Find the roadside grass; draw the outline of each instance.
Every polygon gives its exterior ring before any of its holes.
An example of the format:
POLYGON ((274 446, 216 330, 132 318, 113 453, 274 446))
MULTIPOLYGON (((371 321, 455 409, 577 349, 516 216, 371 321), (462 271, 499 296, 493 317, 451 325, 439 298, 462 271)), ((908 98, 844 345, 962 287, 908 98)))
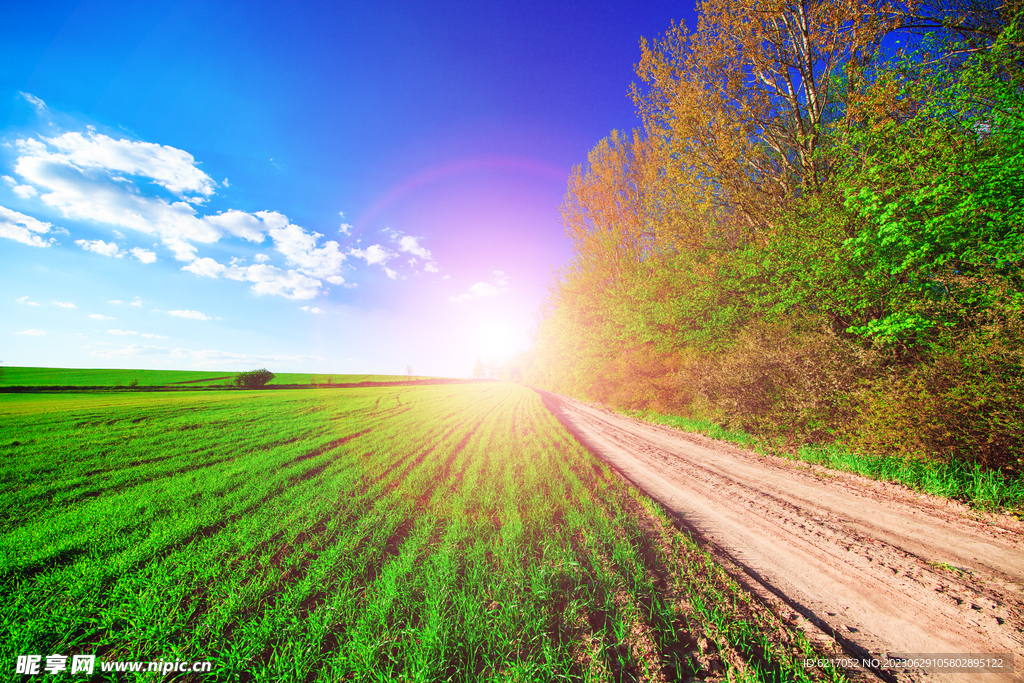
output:
POLYGON ((653 411, 621 410, 621 414, 650 422, 669 426, 739 445, 765 454, 776 455, 820 465, 832 469, 851 472, 874 479, 901 484, 918 491, 962 501, 981 509, 1002 510, 1024 515, 1024 479, 1008 477, 998 470, 985 470, 976 464, 905 459, 890 456, 852 452, 841 444, 801 445, 794 452, 737 429, 726 429, 710 420, 688 418, 658 413, 653 411))
POLYGON ((746 681, 840 681, 840 672, 801 667, 814 649, 739 587, 654 504, 579 445, 544 407, 537 394, 519 385, 493 383, 320 391, 21 394, 0 397, 0 487, 5 503, 0 522, 0 663, 24 654, 95 654, 104 661, 211 660, 213 673, 180 675, 176 680, 286 681, 671 680, 710 674, 746 681))
MULTIPOLYGON (((217 385, 232 385, 236 371, 190 371, 166 370, 102 369, 47 368, 35 367, 5 367, 0 371, 0 387, 55 387, 59 386, 78 387, 143 387, 166 386, 199 387, 217 385)), ((389 382, 424 379, 429 378, 420 376, 306 373, 279 373, 271 383, 280 385, 289 384, 307 385, 312 384, 353 384, 363 382, 389 382)))

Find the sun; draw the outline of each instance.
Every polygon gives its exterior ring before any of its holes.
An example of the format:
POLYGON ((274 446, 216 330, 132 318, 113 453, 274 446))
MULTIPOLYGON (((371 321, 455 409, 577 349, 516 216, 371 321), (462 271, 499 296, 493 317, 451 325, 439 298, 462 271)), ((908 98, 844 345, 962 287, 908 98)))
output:
POLYGON ((481 323, 477 326, 475 342, 479 354, 483 357, 492 357, 501 360, 520 350, 523 346, 524 340, 524 335, 512 322, 498 318, 489 320, 481 323))

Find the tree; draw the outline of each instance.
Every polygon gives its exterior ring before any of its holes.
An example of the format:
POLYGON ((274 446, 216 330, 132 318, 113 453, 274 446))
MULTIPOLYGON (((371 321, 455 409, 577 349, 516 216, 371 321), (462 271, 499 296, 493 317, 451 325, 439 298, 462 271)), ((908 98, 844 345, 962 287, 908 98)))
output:
POLYGON ((641 43, 642 57, 636 71, 646 85, 645 91, 634 85, 632 93, 650 135, 667 145, 670 159, 666 172, 675 186, 675 197, 718 224, 717 237, 729 248, 761 237, 761 233, 775 225, 778 215, 798 196, 816 192, 833 177, 837 160, 823 137, 827 123, 843 116, 842 90, 834 86, 848 64, 861 62, 875 53, 883 36, 899 22, 889 0, 847 3, 782 0, 706 0, 700 4, 700 21, 694 34, 675 24, 660 41, 641 43))
POLYGON ((276 377, 273 373, 264 368, 252 371, 239 373, 234 378, 235 385, 239 387, 252 388, 259 388, 265 385, 276 377))
POLYGON ((411 378, 413 375, 413 370, 411 365, 407 363, 406 368, 406 375, 411 378))

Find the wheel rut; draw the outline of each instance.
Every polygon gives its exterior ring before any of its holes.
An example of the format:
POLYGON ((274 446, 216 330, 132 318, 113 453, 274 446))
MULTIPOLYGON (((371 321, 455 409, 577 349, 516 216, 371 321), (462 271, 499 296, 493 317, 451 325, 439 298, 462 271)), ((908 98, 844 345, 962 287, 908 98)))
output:
MULTIPOLYGON (((760 596, 783 620, 800 627, 827 652, 863 657, 898 653, 1014 653, 1016 674, 985 674, 989 681, 1024 681, 1024 525, 1011 516, 974 511, 958 503, 916 493, 905 488, 747 451, 702 437, 628 418, 550 393, 540 392, 546 406, 586 447, 661 504, 735 575, 736 579, 760 596)), ((965 674, 863 670, 851 671, 855 678, 909 681, 963 681, 965 674)))

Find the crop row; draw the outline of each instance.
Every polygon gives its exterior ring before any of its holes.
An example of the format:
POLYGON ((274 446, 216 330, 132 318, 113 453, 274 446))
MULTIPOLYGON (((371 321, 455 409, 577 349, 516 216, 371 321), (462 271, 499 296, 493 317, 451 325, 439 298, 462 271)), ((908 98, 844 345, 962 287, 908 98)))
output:
POLYGON ((804 671, 796 663, 809 646, 748 597, 652 504, 576 443, 546 411, 536 394, 517 385, 495 384, 226 394, 18 396, 6 401, 8 420, 0 430, 4 467, 0 484, 9 507, 0 530, 0 626, 5 634, 0 662, 25 653, 96 654, 107 660, 213 660, 213 680, 487 680, 491 679, 670 680, 708 671, 750 680, 800 680, 830 672, 804 671))

